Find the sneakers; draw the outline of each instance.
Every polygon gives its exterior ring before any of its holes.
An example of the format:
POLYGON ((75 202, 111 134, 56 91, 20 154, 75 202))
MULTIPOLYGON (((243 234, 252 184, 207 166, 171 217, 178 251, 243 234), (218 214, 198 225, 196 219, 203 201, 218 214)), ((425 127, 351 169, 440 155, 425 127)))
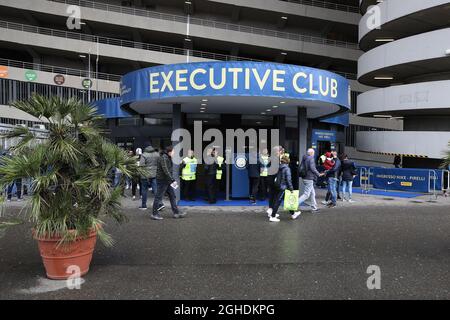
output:
POLYGON ((270 217, 269 220, 271 222, 280 222, 280 219, 276 217, 270 217))
POLYGON ((178 213, 173 215, 173 217, 176 219, 183 218, 187 215, 186 214, 185 212, 182 212, 178 213))
POLYGON ((161 205, 157 208, 157 211, 161 211, 161 210, 165 209, 165 205, 163 204, 161 205))
POLYGON ((294 213, 291 217, 294 221, 295 220, 301 215, 301 211, 298 211, 294 213))
POLYGON ((348 202, 350 203, 354 203, 355 201, 351 199, 349 199, 348 202))
POLYGON ((269 218, 270 217, 271 217, 273 210, 272 208, 268 208, 268 210, 266 212, 269 218))
POLYGON ((152 220, 162 220, 164 219, 160 216, 162 215, 156 214, 152 214, 151 217, 152 220))
POLYGON ((329 203, 329 201, 325 201, 325 200, 320 202, 324 205, 328 205, 329 203))
POLYGON ((327 208, 335 208, 336 206, 336 204, 331 203, 327 205, 327 208))
POLYGON ((147 207, 139 207, 139 211, 140 210, 144 211, 148 209, 147 207))
POLYGON ((311 211, 313 213, 319 213, 320 211, 320 209, 316 208, 312 208, 311 211))

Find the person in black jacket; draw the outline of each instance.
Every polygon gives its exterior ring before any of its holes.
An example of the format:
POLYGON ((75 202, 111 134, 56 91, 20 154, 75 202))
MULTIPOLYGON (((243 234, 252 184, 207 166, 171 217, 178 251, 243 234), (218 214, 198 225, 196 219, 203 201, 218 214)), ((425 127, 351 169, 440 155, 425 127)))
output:
POLYGON ((341 169, 341 162, 337 156, 337 152, 333 151, 334 160, 335 162, 333 168, 329 170, 325 171, 326 176, 328 180, 328 192, 330 193, 331 197, 331 201, 332 202, 327 205, 328 208, 332 208, 336 207, 337 201, 337 193, 338 183, 340 175, 341 169))
POLYGON ((217 187, 217 179, 216 181, 217 169, 219 168, 218 164, 216 160, 215 150, 211 149, 208 149, 207 152, 208 159, 206 159, 204 167, 204 171, 206 179, 206 183, 207 201, 211 204, 215 204, 217 201, 216 197, 217 187))
MULTIPOLYGON (((280 206, 284 198, 285 190, 293 191, 292 177, 291 172, 289 165, 290 161, 289 157, 286 155, 282 155, 280 160, 280 164, 278 173, 274 182, 274 191, 276 191, 275 198, 273 206, 273 209, 269 218, 269 222, 280 222, 279 216, 277 213, 280 206)), ((291 215, 294 213, 290 211, 291 215)))
POLYGON ((162 203, 163 196, 166 192, 169 197, 171 206, 173 212, 174 218, 179 218, 184 217, 187 213, 181 213, 177 207, 177 203, 176 196, 174 190, 178 185, 173 176, 172 156, 173 152, 173 147, 169 146, 163 151, 158 159, 157 166, 156 179, 157 187, 156 194, 154 199, 153 208, 153 212, 151 218, 155 220, 161 220, 163 219, 159 213, 158 208, 162 203))
POLYGON ((352 187, 353 181, 355 177, 357 174, 357 170, 354 162, 348 159, 348 157, 345 153, 342 157, 341 172, 342 172, 343 190, 342 189, 343 196, 343 201, 353 202, 352 197, 352 187), (346 197, 346 194, 348 194, 348 197, 346 197))
POLYGON ((252 204, 256 204, 256 198, 258 191, 260 179, 260 175, 261 165, 258 155, 256 152, 251 152, 249 155, 249 159, 247 165, 248 174, 250 185, 250 201, 252 204))

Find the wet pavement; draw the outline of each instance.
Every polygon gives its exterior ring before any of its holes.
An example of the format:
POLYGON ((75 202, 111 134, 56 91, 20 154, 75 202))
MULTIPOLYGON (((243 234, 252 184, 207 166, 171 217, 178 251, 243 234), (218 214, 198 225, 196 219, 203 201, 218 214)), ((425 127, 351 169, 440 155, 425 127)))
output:
MULTIPOLYGON (((379 197, 355 196, 356 204, 340 203, 338 208, 323 210, 315 216, 306 210, 297 221, 290 220, 288 214, 282 213, 280 223, 269 223, 262 207, 185 208, 189 215, 183 219, 171 219, 169 207, 163 213, 164 221, 149 220, 149 213, 137 210, 138 203, 127 200, 123 204, 130 221, 121 227, 109 222, 106 229, 114 236, 116 243, 111 249, 97 244, 89 274, 85 276, 80 290, 68 290, 62 281, 47 281, 35 241, 31 237, 29 224, 23 224, 7 230, 0 238, 0 299, 417 299, 450 299, 450 199, 441 198, 435 203, 426 202, 428 198, 387 200, 379 197), (381 271, 381 290, 367 289, 367 267, 377 265, 381 271)), ((18 204, 12 203, 9 212, 19 212, 18 204)))

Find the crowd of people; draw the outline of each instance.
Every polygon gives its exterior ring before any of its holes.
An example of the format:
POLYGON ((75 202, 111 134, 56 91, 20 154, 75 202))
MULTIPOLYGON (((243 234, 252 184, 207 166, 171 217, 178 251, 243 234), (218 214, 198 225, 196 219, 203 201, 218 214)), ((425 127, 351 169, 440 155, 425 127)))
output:
MULTIPOLYGON (((250 186, 250 202, 255 205, 258 190, 262 190, 261 195, 264 200, 268 194, 269 203, 267 211, 269 221, 274 222, 280 221, 278 211, 285 196, 286 190, 293 192, 295 183, 298 178, 302 178, 304 189, 298 200, 299 205, 305 203, 309 198, 309 205, 313 213, 317 213, 319 210, 316 199, 316 194, 315 189, 319 180, 325 180, 324 184, 328 187, 326 198, 323 204, 330 208, 337 207, 337 199, 341 199, 340 194, 341 185, 342 185, 343 201, 353 202, 352 197, 352 186, 353 180, 357 174, 357 170, 354 162, 349 160, 348 156, 344 154, 338 157, 337 151, 331 151, 319 157, 316 165, 315 149, 307 149, 307 154, 297 163, 292 163, 289 155, 280 145, 272 149, 275 155, 274 159, 279 159, 279 163, 278 170, 269 172, 271 166, 270 157, 266 149, 262 151, 257 162, 249 160, 248 171, 250 186)), ((292 219, 296 219, 302 214, 300 210, 290 211, 292 219)), ((251 154, 249 156, 250 160, 257 155, 251 154)))
MULTIPOLYGON (((278 212, 287 190, 292 192, 298 185, 298 179, 302 178, 304 189, 298 200, 298 204, 304 204, 308 199, 312 212, 319 212, 315 189, 319 183, 327 186, 328 190, 324 203, 329 208, 335 207, 340 196, 340 190, 342 186, 343 201, 353 202, 352 197, 352 183, 357 171, 354 163, 344 154, 339 158, 336 151, 330 151, 319 157, 317 162, 314 149, 309 149, 301 161, 293 161, 282 146, 272 148, 273 158, 266 148, 259 153, 253 152, 249 153, 246 167, 248 172, 250 200, 251 204, 256 204, 258 200, 268 200, 267 214, 271 223, 280 221, 278 212), (271 159, 279 161, 278 166, 272 166, 271 159)), ((131 189, 131 196, 133 200, 137 200, 138 195, 141 202, 139 210, 147 210, 148 194, 150 189, 154 196, 151 217, 154 221, 163 219, 160 213, 165 209, 163 201, 164 195, 169 198, 174 219, 186 216, 178 208, 175 190, 180 188, 184 201, 196 201, 198 161, 195 156, 193 150, 189 150, 187 156, 183 159, 179 168, 181 186, 179 186, 173 171, 173 147, 169 146, 160 151, 150 145, 143 149, 138 148, 134 151, 129 150, 129 156, 134 157, 139 166, 145 169, 146 175, 137 177, 125 177, 119 169, 113 169, 111 181, 113 187, 121 187, 125 196, 125 190, 131 189)), ((205 184, 206 200, 210 204, 215 204, 217 200, 217 193, 226 168, 224 158, 214 149, 208 149, 206 153, 207 157, 203 169, 205 184)), ((22 181, 17 181, 6 189, 8 201, 15 193, 22 200, 22 181)), ((290 210, 292 219, 296 219, 302 214, 300 210, 290 210)), ((7 153, 3 156, 13 156, 7 153)))

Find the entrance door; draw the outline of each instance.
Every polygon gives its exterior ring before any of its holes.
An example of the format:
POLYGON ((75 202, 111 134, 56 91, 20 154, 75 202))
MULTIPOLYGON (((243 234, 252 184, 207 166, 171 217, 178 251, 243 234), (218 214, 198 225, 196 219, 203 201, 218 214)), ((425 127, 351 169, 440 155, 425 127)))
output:
POLYGON ((327 152, 331 151, 331 142, 329 141, 317 141, 317 149, 318 151, 317 156, 320 156, 326 153, 327 152))

